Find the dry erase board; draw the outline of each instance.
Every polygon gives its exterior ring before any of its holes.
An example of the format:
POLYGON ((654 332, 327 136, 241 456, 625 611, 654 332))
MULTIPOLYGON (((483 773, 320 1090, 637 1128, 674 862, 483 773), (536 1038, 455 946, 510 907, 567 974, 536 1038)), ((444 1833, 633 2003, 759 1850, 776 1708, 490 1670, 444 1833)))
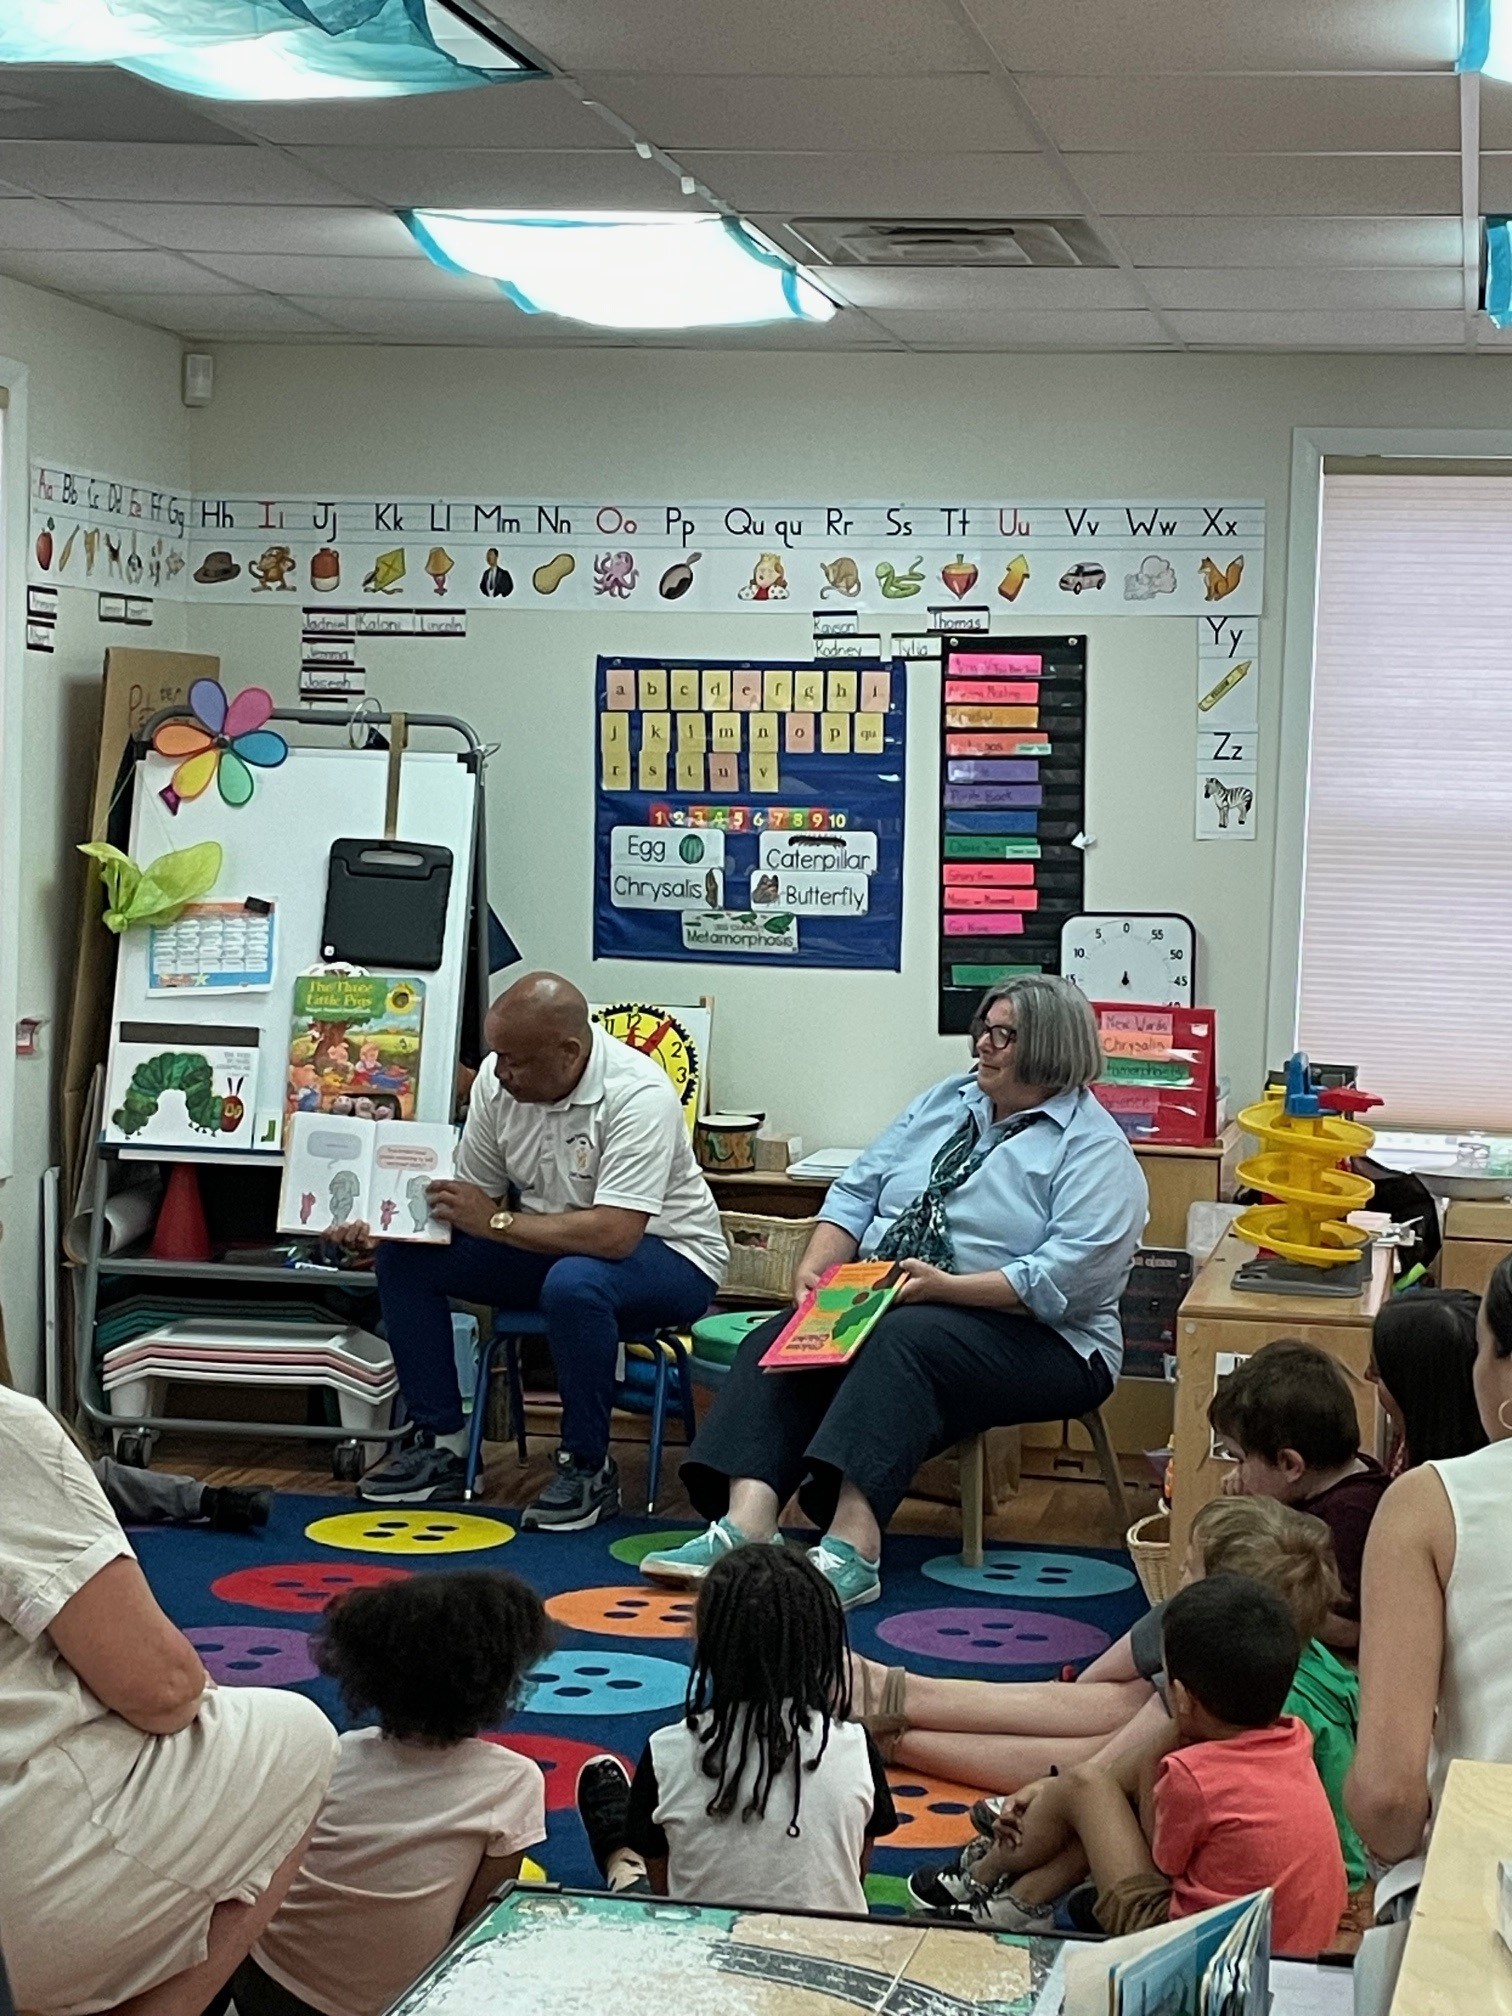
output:
MULTIPOLYGON (((212 899, 239 903, 249 897, 272 906, 273 973, 270 987, 226 997, 210 987, 178 986, 170 998, 152 990, 150 933, 130 928, 120 939, 106 1084, 116 1089, 129 1082, 135 1065, 158 1057, 202 1055, 211 1067, 211 1082, 190 1066, 160 1065, 148 1073, 147 1092, 177 1112, 203 1096, 216 1123, 180 1145, 188 1153, 278 1155, 290 1047, 295 976, 320 962, 329 850, 337 839, 383 834, 389 756, 383 751, 294 747, 281 767, 259 770, 251 802, 237 809, 224 804, 214 787, 170 813, 159 795, 176 768, 173 760, 149 753, 137 766, 128 852, 143 865, 170 850, 214 839, 225 855, 212 899), (246 1110, 226 1113, 227 1094, 246 1110)), ((453 754, 409 751, 403 756, 396 829, 399 838, 447 847, 454 858, 442 964, 423 975, 425 1014, 415 1118, 440 1122, 451 1119, 458 1038, 469 973, 466 952, 472 885, 476 775, 453 754)), ((112 1117, 121 1105, 107 1098, 103 1139, 152 1151, 153 1127, 130 1131, 112 1117)))

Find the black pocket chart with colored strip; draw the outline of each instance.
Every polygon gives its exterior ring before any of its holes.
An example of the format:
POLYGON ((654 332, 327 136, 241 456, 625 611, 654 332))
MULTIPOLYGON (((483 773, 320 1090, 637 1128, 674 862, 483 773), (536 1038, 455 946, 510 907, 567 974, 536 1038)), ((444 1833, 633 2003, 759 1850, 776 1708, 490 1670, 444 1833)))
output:
POLYGON ((938 1027, 941 1034, 965 1033, 984 988, 1022 974, 1058 972, 1061 924, 1083 907, 1083 831, 1086 647, 1083 636, 974 637, 945 637, 942 648, 940 870, 938 1027))

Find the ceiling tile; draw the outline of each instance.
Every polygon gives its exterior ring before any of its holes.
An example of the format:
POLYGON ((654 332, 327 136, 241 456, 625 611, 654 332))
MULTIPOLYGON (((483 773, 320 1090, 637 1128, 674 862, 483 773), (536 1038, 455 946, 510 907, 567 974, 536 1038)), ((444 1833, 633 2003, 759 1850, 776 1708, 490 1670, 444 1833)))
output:
POLYGON ((294 297, 296 305, 330 324, 363 335, 409 342, 487 341, 504 346, 544 347, 598 341, 605 332, 590 331, 550 317, 525 315, 499 294, 490 303, 473 300, 440 301, 365 299, 322 294, 294 297))
POLYGON ((0 140, 41 140, 103 142, 152 142, 178 144, 236 144, 237 135, 226 130, 206 107, 152 85, 118 67, 4 65, 0 77, 0 140))
POLYGON ((1184 338, 1191 343, 1217 347, 1338 350, 1412 348, 1462 348, 1465 326, 1462 313, 1389 311, 1377 312, 1325 312, 1173 313, 1171 319, 1184 338))
POLYGON ((1500 81, 1482 77, 1480 81, 1480 130, 1482 148, 1495 151, 1512 149, 1512 82, 1500 81))
POLYGON ((129 249, 132 240, 109 228, 103 220, 92 220, 63 205, 34 197, 0 199, 0 248, 44 250, 77 249, 129 249))
POLYGON ((570 73, 620 71, 650 75, 907 76, 985 69, 980 44, 941 0, 763 0, 756 5, 710 5, 708 0, 521 0, 484 0, 484 9, 559 68, 570 73))
POLYGON ((975 19, 1004 62, 1015 71, 1161 75, 1211 71, 1288 72, 1404 71, 1451 67, 1460 45, 1458 0, 1263 0, 1144 0, 971 0, 975 19))
POLYGON ((446 271, 423 254, 415 258, 328 257, 293 254, 214 254, 202 255, 203 264, 232 282, 280 295, 321 295, 376 300, 407 299, 498 301, 501 290, 488 279, 446 271))
POLYGON ((147 295, 223 294, 237 291, 234 282, 171 253, 133 247, 125 250, 13 250, 0 252, 0 271, 26 283, 65 292, 100 296, 114 294, 147 295))
POLYGON ((1480 161, 1480 206, 1482 214, 1512 212, 1512 152, 1484 152, 1480 161))
POLYGON ((1460 265, 1462 249, 1462 227, 1457 211, 1454 215, 1410 217, 1245 217, 1241 218, 1125 216, 1119 219, 1119 237, 1137 266, 1217 267, 1380 266, 1460 265))
POLYGON ((677 180, 657 163, 640 160, 627 142, 615 151, 545 151, 515 153, 477 149, 389 150, 309 148, 297 149, 297 160, 358 198, 391 206, 688 209, 705 209, 703 201, 682 197, 677 180))
MULTIPOLYGON (((104 227, 118 246, 120 232, 150 244, 193 253, 274 253, 426 258, 405 226, 393 214, 354 206, 324 209, 313 205, 276 205, 86 201, 65 209, 36 200, 39 208, 54 208, 61 216, 76 218, 82 231, 104 227)), ((4 208, 0 205, 0 243, 4 232, 4 208)))
POLYGON ((587 74, 576 81, 644 137, 674 153, 688 149, 938 152, 943 143, 958 151, 1032 151, 1037 143, 995 81, 986 75, 848 78, 829 76, 749 77, 663 75, 631 76, 587 74))
POLYGON ((1023 80, 1028 101, 1062 150, 1232 154, 1453 152, 1459 145, 1459 84, 1453 74, 1355 77, 1290 76, 1032 77, 1023 80))
POLYGON ((298 306, 260 293, 232 293, 216 296, 104 295, 92 298, 92 305, 118 316, 171 329, 185 336, 227 340, 266 334, 293 335, 326 327, 298 306))
POLYGON ((293 159, 270 148, 246 144, 216 147, 119 143, 0 142, 0 178, 43 195, 64 198, 102 198, 131 200, 269 203, 340 203, 343 196, 293 159))
POLYGON ((1457 155, 1162 156, 1154 154, 1079 154, 1068 157, 1068 165, 1096 206, 1109 217, 1202 214, 1217 216, 1442 214, 1458 210, 1460 174, 1457 155))
POLYGON ((937 267, 909 269, 837 266, 820 269, 825 285, 854 305, 886 316, 894 310, 958 313, 1053 310, 1089 311, 1143 308, 1148 299, 1135 277, 1117 269, 1055 270, 1004 268, 957 268, 937 267))
POLYGON ((554 79, 520 79, 486 87, 379 100, 236 106, 228 114, 240 128, 282 145, 377 147, 615 148, 624 144, 608 123, 580 102, 585 94, 554 79))
POLYGON ((1152 298, 1167 309, 1231 311, 1323 311, 1337 309, 1406 309, 1463 311, 1463 275, 1459 268, 1439 267, 1417 271, 1401 268, 1374 270, 1293 268, 1266 270, 1231 268, 1184 270, 1172 268, 1145 269, 1142 276, 1152 298))
POLYGON ((743 212, 773 211, 806 216, 898 218, 1055 215, 1064 211, 1068 200, 1062 182, 1040 157, 1023 154, 940 154, 931 156, 883 153, 821 154, 699 153, 685 150, 682 161, 726 201, 743 212))
POLYGON ((923 312, 872 310, 873 317, 912 346, 983 351, 1085 349, 1108 351, 1144 347, 1170 347, 1170 338, 1155 315, 1138 312, 1087 313, 923 312))

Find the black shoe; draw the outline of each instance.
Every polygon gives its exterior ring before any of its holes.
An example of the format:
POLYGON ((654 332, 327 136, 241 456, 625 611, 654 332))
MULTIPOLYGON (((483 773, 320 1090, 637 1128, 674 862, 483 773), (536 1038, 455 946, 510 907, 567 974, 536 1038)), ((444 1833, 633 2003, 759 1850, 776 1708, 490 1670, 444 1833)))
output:
POLYGON ((555 1475, 535 1501, 522 1512, 521 1525, 526 1530, 578 1531, 589 1528, 619 1512, 620 1498, 617 1466, 609 1457, 597 1470, 580 1466, 567 1450, 559 1448, 555 1455, 555 1475))
POLYGON ((205 1486, 201 1498, 201 1517, 206 1519, 212 1529, 223 1532, 246 1533, 265 1528, 273 1505, 273 1492, 266 1488, 221 1487, 205 1486))
POLYGON ((578 1813, 600 1876, 608 1883, 610 1859, 626 1846, 631 1782, 619 1758, 602 1753, 588 1760, 579 1771, 575 1796, 578 1813))
POLYGON ((427 1431, 422 1430, 415 1444, 386 1459, 361 1479, 357 1488, 360 1499, 378 1504, 409 1505, 435 1501, 462 1502, 466 1479, 466 1465, 461 1457, 434 1444, 427 1431))

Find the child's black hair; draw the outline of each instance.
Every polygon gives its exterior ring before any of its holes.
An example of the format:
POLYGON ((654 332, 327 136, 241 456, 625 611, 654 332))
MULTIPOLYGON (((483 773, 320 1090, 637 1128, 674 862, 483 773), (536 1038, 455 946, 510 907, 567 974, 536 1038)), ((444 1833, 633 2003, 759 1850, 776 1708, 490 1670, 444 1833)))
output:
POLYGON ((1224 1573, 1203 1579, 1179 1591, 1168 1603, 1163 1620, 1164 1664, 1168 1680, 1180 1682, 1203 1708, 1222 1722, 1245 1729, 1265 1728, 1278 1719, 1293 1683, 1300 1652, 1298 1633, 1291 1613, 1279 1595, 1252 1577, 1224 1573))
POLYGON ((1280 1339, 1264 1345, 1220 1381, 1207 1411, 1211 1426, 1246 1455, 1257 1455, 1274 1465, 1283 1449, 1296 1450, 1309 1469, 1337 1469, 1358 1455, 1360 1432, 1353 1398, 1342 1371, 1332 1358, 1297 1339, 1280 1339))
POLYGON ((844 1614, 834 1589, 803 1555, 782 1547, 753 1545, 739 1548, 716 1563, 701 1586, 696 1613, 696 1647, 685 1705, 689 1728, 709 1717, 701 1745, 701 1770, 715 1785, 705 1810, 712 1817, 733 1812, 745 1771, 754 1754, 757 1770, 741 1818, 764 1817, 774 1782, 791 1761, 794 1783, 789 1836, 797 1836, 801 1791, 800 1736, 818 1718, 821 1745, 807 1768, 816 1768, 828 1742, 832 1722, 848 1718, 851 1706, 848 1643, 844 1614))
POLYGON ((1411 1466, 1470 1454, 1487 1443, 1472 1384, 1479 1298, 1468 1290, 1425 1288, 1398 1294, 1383 1306, 1372 1327, 1372 1357, 1379 1381, 1401 1411, 1407 1460, 1411 1466))
POLYGON ((1491 1337, 1494 1357, 1501 1359, 1512 1356, 1512 1255, 1508 1255, 1499 1262, 1492 1274, 1485 1291, 1481 1311, 1491 1337))
POLYGON ((525 1675, 549 1650, 550 1632, 539 1595, 519 1578, 506 1573, 461 1572, 448 1574, 420 1574, 349 1592, 327 1607, 313 1648, 320 1671, 336 1681, 354 1720, 375 1712, 385 1736, 438 1747, 449 1747, 498 1724, 516 1700, 525 1675))

